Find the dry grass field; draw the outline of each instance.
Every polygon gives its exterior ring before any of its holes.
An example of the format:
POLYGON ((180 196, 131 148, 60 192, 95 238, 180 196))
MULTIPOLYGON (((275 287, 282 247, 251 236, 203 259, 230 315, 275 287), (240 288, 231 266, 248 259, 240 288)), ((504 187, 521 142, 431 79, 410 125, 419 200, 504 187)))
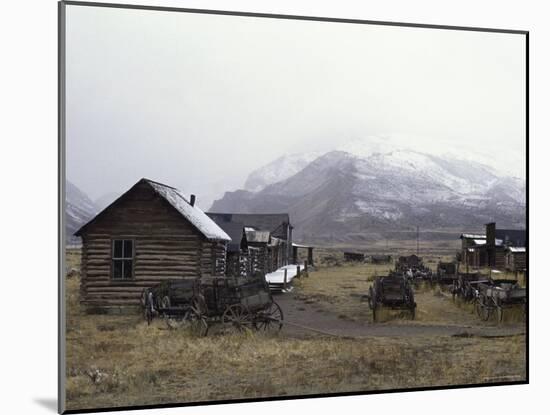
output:
MULTIPOLYGON (((342 262, 336 266, 319 266, 315 272, 311 273, 311 278, 303 278, 294 282, 298 297, 309 303, 313 303, 326 310, 337 313, 343 318, 351 320, 362 321, 372 319, 372 314, 364 297, 367 293, 375 276, 386 275, 393 264, 378 265, 359 263, 346 263, 342 262)), ((495 325, 495 321, 491 320, 484 322, 480 320, 475 311, 473 304, 465 304, 459 300, 453 301, 452 296, 438 287, 432 288, 427 285, 415 288, 415 300, 417 304, 416 316, 415 321, 392 318, 397 312, 385 311, 382 319, 382 323, 419 325, 424 324, 461 325, 472 326, 495 325)), ((522 315, 521 310, 512 310, 505 313, 504 323, 521 323, 522 315)), ((515 279, 513 274, 501 273, 498 278, 515 279)), ((430 266, 434 261, 427 260, 430 266)), ((489 270, 482 270, 488 274, 489 270)))
MULTIPOLYGON (((373 337, 361 339, 326 337, 313 333, 305 338, 249 333, 238 335, 215 335, 197 339, 184 330, 169 330, 160 319, 148 326, 140 316, 85 315, 79 307, 79 277, 67 278, 67 409, 76 409, 228 399, 249 398, 436 386, 522 380, 525 376, 525 339, 524 335, 498 338, 431 336, 396 338, 373 337)), ((330 268, 321 269, 300 281, 304 295, 325 295, 338 312, 366 318, 366 303, 344 304, 343 298, 354 292, 362 292, 370 275, 379 271, 359 266, 345 266, 338 270, 330 268)))

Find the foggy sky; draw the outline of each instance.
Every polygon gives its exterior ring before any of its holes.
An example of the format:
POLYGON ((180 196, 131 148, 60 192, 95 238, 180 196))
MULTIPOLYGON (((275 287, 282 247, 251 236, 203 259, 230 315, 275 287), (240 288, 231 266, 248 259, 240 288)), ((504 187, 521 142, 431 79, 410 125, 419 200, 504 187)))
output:
POLYGON ((525 141, 525 37, 520 35, 208 15, 71 6, 67 6, 67 140, 67 177, 94 199, 109 193, 124 191, 143 176, 179 187, 183 192, 197 194, 199 206, 223 191, 241 187, 249 172, 287 153, 331 150, 350 140, 373 135, 411 137, 422 152, 451 145, 467 153, 473 151, 490 156, 494 165, 509 170, 511 175, 524 177, 525 141))

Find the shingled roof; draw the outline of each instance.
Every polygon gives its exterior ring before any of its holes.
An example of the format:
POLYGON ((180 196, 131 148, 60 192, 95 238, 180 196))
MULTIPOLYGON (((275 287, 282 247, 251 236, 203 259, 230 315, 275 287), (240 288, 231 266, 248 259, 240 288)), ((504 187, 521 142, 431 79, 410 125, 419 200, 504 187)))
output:
POLYGON ((79 229, 74 235, 80 236, 87 226, 93 222, 99 217, 108 209, 109 209, 127 194, 132 191, 134 187, 142 183, 148 184, 152 189, 156 193, 168 202, 177 212, 191 223, 205 238, 210 240, 231 241, 230 236, 222 229, 209 217, 200 209, 196 206, 192 206, 189 202, 179 190, 173 187, 147 179, 143 178, 134 185, 130 189, 102 211, 86 224, 79 229))
POLYGON ((247 234, 245 234, 244 224, 236 222, 227 222, 223 221, 217 222, 215 218, 210 218, 222 229, 230 236, 231 240, 227 247, 227 252, 237 252, 242 249, 246 249, 247 243, 247 234))
POLYGON ((261 231, 268 231, 272 233, 278 230, 284 224, 289 224, 290 222, 288 213, 258 214, 228 213, 215 213, 207 212, 206 215, 213 219, 218 223, 227 222, 236 222, 244 224, 244 226, 254 228, 261 231))

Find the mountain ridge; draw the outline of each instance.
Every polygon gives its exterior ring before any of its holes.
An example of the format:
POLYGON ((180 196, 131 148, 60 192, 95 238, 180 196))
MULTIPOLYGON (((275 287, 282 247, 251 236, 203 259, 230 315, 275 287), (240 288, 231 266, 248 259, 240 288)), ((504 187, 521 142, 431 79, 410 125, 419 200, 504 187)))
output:
POLYGON ((391 149, 385 152, 375 152, 361 156, 342 151, 331 151, 315 159, 289 177, 266 185, 257 192, 243 189, 226 193, 212 204, 211 211, 225 211, 235 213, 264 213, 282 211, 290 213, 298 238, 326 240, 335 239, 345 241, 353 234, 364 232, 378 234, 391 230, 413 228, 417 226, 436 228, 454 228, 479 226, 490 221, 496 221, 505 226, 524 226, 525 214, 525 183, 521 179, 501 176, 491 167, 475 161, 458 159, 448 156, 439 156, 406 149, 391 149))

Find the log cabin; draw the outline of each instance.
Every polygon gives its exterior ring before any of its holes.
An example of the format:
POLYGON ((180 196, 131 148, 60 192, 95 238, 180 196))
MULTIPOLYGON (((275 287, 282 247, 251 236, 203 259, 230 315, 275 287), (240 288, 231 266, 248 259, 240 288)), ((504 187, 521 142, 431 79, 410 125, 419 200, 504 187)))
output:
POLYGON ((244 224, 236 222, 232 222, 218 221, 213 219, 220 228, 230 236, 231 240, 227 246, 226 273, 227 277, 251 277, 253 274, 254 268, 250 263, 250 251, 246 234, 244 224))
POLYGON ((292 233, 293 227, 290 222, 288 213, 255 214, 207 212, 206 214, 221 226, 225 223, 236 222, 244 225, 247 239, 249 247, 258 248, 255 253, 258 266, 257 270, 265 274, 271 272, 280 267, 287 265, 292 258, 292 233))
POLYGON ((523 229, 497 229, 495 222, 485 224, 486 231, 485 235, 461 234, 463 252, 462 253, 462 260, 468 269, 470 267, 476 268, 489 267, 502 270, 508 267, 505 256, 507 247, 525 247, 527 242, 526 237, 526 231, 523 229))
POLYGON ((87 312, 125 312, 138 306, 143 289, 168 279, 191 278, 225 275, 227 246, 232 238, 196 206, 194 194, 188 200, 178 189, 147 179, 141 179, 125 193, 78 230, 75 235, 82 238, 81 301, 87 312))
POLYGON ((507 247, 505 253, 505 265, 507 270, 515 272, 524 272, 526 269, 526 247, 507 247))

